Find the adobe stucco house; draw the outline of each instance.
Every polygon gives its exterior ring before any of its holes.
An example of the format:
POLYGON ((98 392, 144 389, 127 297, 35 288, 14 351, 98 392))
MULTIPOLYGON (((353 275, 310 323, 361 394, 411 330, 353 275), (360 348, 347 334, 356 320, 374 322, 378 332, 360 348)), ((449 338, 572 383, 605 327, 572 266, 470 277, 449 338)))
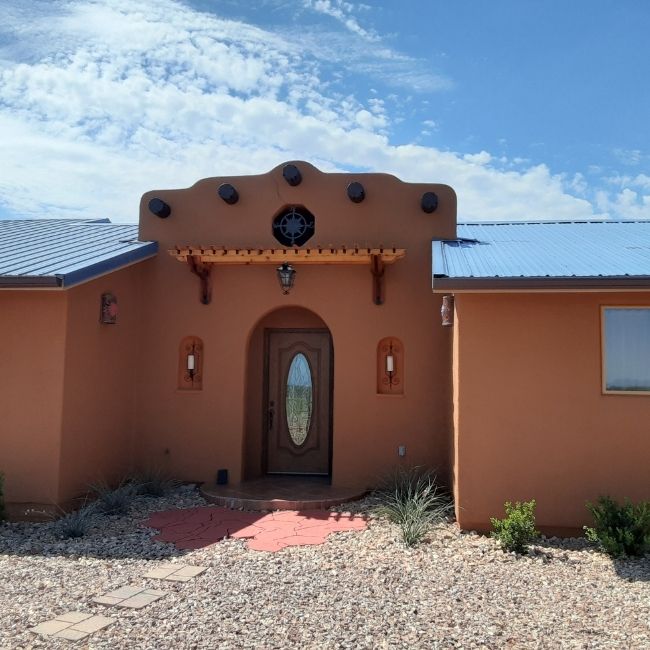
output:
POLYGON ((137 467, 162 468, 180 479, 214 485, 218 470, 227 469, 230 487, 269 475, 319 475, 335 489, 365 490, 397 464, 434 466, 453 488, 461 527, 485 529, 507 500, 537 499, 540 527, 574 529, 587 521, 584 502, 605 493, 636 500, 650 497, 650 223, 456 224, 456 195, 447 185, 406 183, 385 174, 326 174, 301 161, 255 176, 204 179, 188 189, 151 191, 142 197, 139 228, 96 221, 0 221, 1 396, 0 471, 6 475, 6 497, 14 514, 70 501, 100 477, 115 481, 137 467))

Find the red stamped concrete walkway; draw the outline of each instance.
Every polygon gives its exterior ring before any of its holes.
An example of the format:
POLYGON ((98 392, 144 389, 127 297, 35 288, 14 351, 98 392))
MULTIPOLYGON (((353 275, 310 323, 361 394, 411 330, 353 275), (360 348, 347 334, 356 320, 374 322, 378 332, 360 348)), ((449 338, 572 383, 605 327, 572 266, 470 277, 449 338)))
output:
POLYGON ((248 549, 273 552, 289 546, 315 545, 324 543, 327 537, 334 532, 365 529, 368 521, 363 516, 317 510, 309 511, 286 511, 267 513, 236 511, 218 507, 201 507, 189 509, 163 511, 152 515, 143 525, 158 529, 161 533, 152 539, 172 543, 179 549, 199 549, 229 537, 248 540, 248 549))

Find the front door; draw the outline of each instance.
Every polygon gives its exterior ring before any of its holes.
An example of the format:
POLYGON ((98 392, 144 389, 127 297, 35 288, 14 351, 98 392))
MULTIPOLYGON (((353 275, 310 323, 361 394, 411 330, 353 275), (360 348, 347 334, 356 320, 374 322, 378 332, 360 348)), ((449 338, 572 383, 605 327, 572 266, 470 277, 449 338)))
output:
POLYGON ((266 467, 268 473, 330 475, 331 441, 332 351, 330 333, 326 330, 306 329, 302 330, 272 329, 266 331, 267 366, 266 377, 266 467))

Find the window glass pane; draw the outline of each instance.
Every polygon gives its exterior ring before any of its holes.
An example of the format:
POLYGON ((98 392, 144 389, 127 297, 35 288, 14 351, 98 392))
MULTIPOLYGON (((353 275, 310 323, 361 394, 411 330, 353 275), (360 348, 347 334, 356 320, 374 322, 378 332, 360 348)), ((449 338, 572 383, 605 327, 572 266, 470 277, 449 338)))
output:
POLYGON ((625 309, 607 308, 605 312, 605 353, 606 389, 626 391, 650 390, 650 308, 637 308, 625 309))
POLYGON ((288 432, 293 442, 298 446, 302 445, 305 441, 309 432, 312 412, 312 376, 310 367, 307 359, 302 353, 298 353, 294 357, 290 365, 287 382, 286 393, 286 412, 288 432))

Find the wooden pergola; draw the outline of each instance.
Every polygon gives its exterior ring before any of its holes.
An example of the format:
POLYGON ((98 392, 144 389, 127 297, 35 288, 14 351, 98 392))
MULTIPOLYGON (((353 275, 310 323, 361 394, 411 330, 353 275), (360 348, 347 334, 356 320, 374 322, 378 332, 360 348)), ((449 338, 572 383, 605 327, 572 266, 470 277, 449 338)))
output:
POLYGON ((213 267, 219 265, 273 265, 287 263, 293 265, 311 264, 328 265, 368 265, 373 276, 373 302, 380 306, 384 301, 383 275, 385 265, 391 264, 405 256, 406 250, 402 248, 388 247, 363 247, 355 246, 296 248, 229 248, 221 246, 204 246, 178 245, 167 252, 179 261, 187 263, 191 271, 199 277, 201 282, 201 303, 209 304, 211 297, 211 272, 213 267))

